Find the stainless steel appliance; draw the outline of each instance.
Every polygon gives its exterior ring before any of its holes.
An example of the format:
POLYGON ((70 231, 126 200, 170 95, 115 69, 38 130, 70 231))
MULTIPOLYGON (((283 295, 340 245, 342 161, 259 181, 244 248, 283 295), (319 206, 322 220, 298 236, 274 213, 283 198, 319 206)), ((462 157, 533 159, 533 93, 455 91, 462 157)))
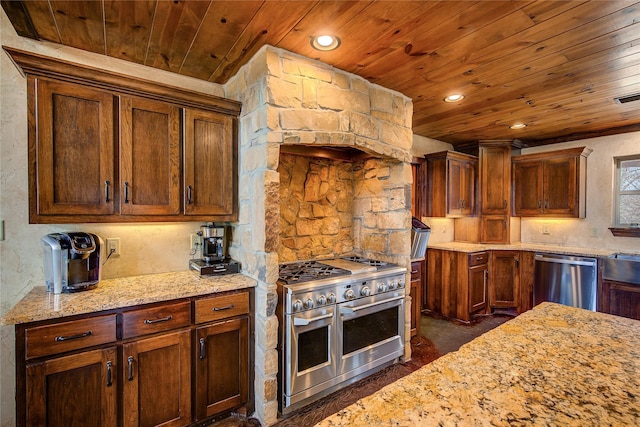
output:
POLYGON ((280 265, 278 288, 280 299, 278 310, 280 329, 279 355, 280 359, 279 380, 279 406, 282 413, 290 412, 397 361, 404 354, 405 284, 406 269, 395 264, 355 256, 334 259, 295 262, 280 265))
POLYGON ((544 301, 548 301, 595 311, 597 307, 597 260, 593 258, 543 253, 536 253, 535 257, 533 297, 535 306, 544 301))
POLYGON ((48 292, 58 293, 79 291, 90 289, 96 286, 100 279, 100 254, 103 240, 95 234, 82 232, 67 232, 65 233, 54 233, 46 235, 41 238, 43 245, 45 279, 48 292))
POLYGON ((204 275, 215 275, 236 273, 239 272, 239 263, 231 259, 227 256, 227 235, 225 226, 217 226, 213 223, 209 223, 201 226, 198 234, 201 238, 201 248, 202 258, 190 260, 189 268, 204 275))
POLYGON ((640 285, 640 254, 631 254, 617 253, 603 259, 603 279, 605 279, 619 282, 640 285))
POLYGON ((429 238, 431 231, 430 227, 423 223, 416 217, 412 217, 411 246, 411 260, 419 260, 425 257, 426 250, 429 238))

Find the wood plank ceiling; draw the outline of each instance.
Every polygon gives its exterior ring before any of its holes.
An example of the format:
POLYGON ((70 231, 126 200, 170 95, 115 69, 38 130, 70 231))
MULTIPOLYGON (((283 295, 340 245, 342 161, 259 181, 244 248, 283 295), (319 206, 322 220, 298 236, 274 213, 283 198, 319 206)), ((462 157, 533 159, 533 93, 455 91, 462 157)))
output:
POLYGON ((414 100, 413 132, 462 147, 483 139, 518 139, 526 145, 537 145, 595 136, 640 130, 640 102, 616 103, 615 97, 640 94, 640 3, 632 1, 378 1, 181 1, 147 0, 125 1, 1 1, 5 11, 19 35, 61 44, 217 83, 224 83, 266 43, 333 65, 409 96, 414 100), (341 46, 333 52, 318 52, 311 47, 310 38, 326 31, 341 37, 341 46), (465 98, 456 104, 442 102, 450 93, 464 94, 465 98), (525 129, 513 130, 508 127, 517 122, 527 124, 525 129))

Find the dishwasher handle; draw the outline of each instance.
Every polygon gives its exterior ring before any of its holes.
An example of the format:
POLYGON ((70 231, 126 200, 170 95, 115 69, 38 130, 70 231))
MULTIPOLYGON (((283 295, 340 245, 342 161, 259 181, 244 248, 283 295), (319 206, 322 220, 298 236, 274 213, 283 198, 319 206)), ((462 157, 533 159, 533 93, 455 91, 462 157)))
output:
POLYGON ((543 255, 539 254, 535 254, 535 261, 550 262, 552 263, 565 264, 576 266, 596 266, 596 260, 591 258, 577 259, 568 259, 547 257, 543 255))

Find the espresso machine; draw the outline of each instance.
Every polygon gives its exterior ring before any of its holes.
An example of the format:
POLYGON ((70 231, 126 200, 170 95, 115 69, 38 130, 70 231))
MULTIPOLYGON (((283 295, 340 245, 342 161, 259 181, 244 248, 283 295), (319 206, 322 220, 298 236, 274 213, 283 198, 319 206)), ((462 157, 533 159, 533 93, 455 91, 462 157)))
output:
POLYGON ((199 232, 197 233, 200 237, 201 259, 190 259, 189 268, 198 272, 202 275, 215 275, 239 273, 239 263, 227 256, 227 244, 228 236, 226 227, 212 223, 208 223, 201 226, 199 232))

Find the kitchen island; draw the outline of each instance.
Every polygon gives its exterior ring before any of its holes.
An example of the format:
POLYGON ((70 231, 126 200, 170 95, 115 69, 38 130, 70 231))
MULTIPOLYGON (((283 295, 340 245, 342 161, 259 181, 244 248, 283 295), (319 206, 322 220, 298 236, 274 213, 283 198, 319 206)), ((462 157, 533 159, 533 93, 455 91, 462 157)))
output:
POLYGON ((640 425, 640 321, 549 303, 543 303, 439 359, 318 423, 319 427, 350 426, 501 426, 526 425, 591 426, 595 425, 622 426, 640 425))

